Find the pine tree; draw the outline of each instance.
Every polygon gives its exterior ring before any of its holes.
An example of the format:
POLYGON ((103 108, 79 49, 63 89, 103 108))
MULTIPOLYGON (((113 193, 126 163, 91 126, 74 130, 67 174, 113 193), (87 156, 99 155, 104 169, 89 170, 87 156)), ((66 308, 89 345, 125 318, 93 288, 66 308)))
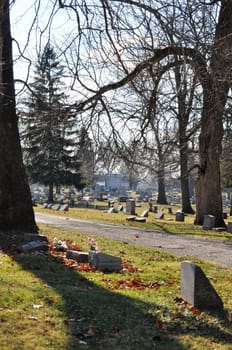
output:
POLYGON ((25 165, 30 181, 39 183, 49 187, 49 201, 53 201, 53 190, 54 186, 65 185, 73 185, 78 188, 82 188, 83 185, 79 170, 81 165, 79 160, 77 159, 75 150, 76 146, 74 137, 71 137, 74 117, 69 108, 65 106, 67 103, 67 97, 64 92, 64 83, 61 81, 64 74, 64 68, 56 59, 56 55, 53 48, 48 43, 45 47, 43 52, 36 66, 34 80, 31 85, 31 91, 25 104, 27 108, 27 112, 22 114, 21 120, 22 124, 22 130, 21 137, 22 141, 25 165))

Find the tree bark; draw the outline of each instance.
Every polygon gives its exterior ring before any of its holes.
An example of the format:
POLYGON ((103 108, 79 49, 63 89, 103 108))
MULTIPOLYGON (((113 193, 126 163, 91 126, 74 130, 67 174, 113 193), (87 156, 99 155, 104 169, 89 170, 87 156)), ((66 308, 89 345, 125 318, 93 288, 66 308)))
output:
POLYGON ((158 194, 157 203, 160 204, 167 204, 167 201, 165 189, 165 185, 164 170, 160 170, 158 173, 158 194))
POLYGON ((54 187, 53 183, 50 183, 48 187, 49 187, 48 200, 49 203, 52 203, 54 199, 53 194, 54 187))
POLYGON ((213 49, 210 67, 211 80, 203 82, 203 89, 204 99, 201 123, 201 131, 199 139, 199 149, 200 163, 196 185, 196 202, 197 210, 195 224, 202 224, 204 215, 215 215, 215 226, 225 226, 223 215, 221 192, 220 169, 220 160, 222 148, 223 128, 223 114, 227 98, 228 92, 232 79, 232 10, 231 1, 226 0, 221 2, 221 6, 218 23, 216 28, 214 48, 213 49))
POLYGON ((182 211, 185 213, 193 214, 194 212, 193 208, 191 206, 189 190, 189 182, 188 163, 188 151, 187 144, 183 145, 180 150, 180 162, 181 184, 182 204, 182 211))
POLYGON ((2 0, 0 6, 0 161, 0 229, 8 230, 21 231, 37 232, 37 227, 35 223, 31 197, 30 190, 26 177, 22 159, 21 149, 18 129, 15 105, 15 96, 13 74, 12 49, 12 43, 10 31, 9 4, 9 0, 2 0))

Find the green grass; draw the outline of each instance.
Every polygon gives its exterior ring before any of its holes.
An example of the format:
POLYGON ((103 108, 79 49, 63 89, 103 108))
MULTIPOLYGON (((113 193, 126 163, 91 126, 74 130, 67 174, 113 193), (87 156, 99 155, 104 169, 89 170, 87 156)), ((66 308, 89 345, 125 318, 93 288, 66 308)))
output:
MULTIPOLYGON (((200 313, 189 305, 181 304, 177 302, 180 297, 180 262, 186 258, 179 258, 156 250, 142 248, 100 237, 93 236, 97 241, 100 251, 122 257, 125 269, 120 273, 104 273, 87 269, 87 265, 78 264, 65 258, 65 253, 51 254, 15 254, 11 256, 4 253, 0 254, 0 323, 1 327, 0 338, 1 350, 28 350, 32 349, 39 350, 51 349, 60 350, 88 349, 93 350, 108 350, 195 349, 214 349, 227 350, 232 349, 232 328, 231 324, 232 314, 231 286, 232 270, 224 268, 195 259, 206 274, 224 302, 225 312, 221 314, 200 313), (139 289, 143 283, 146 289, 139 289)), ((50 242, 55 238, 68 241, 71 248, 79 247, 84 251, 88 250, 87 240, 88 236, 84 233, 41 225, 40 233, 47 236, 50 242)))

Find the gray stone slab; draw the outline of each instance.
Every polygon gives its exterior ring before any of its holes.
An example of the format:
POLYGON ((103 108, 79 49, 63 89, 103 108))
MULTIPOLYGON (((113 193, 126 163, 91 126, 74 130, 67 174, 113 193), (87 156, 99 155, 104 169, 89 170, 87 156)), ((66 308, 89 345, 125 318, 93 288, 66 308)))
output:
POLYGON ((118 211, 119 212, 124 210, 124 209, 123 205, 119 205, 117 209, 118 211))
POLYGON ((148 217, 149 211, 150 210, 145 210, 145 212, 144 210, 140 216, 143 217, 141 218, 148 217))
POLYGON ((177 211, 175 215, 175 217, 176 221, 183 222, 184 222, 185 218, 184 212, 179 212, 177 211))
POLYGON ((118 211, 114 209, 116 208, 112 207, 108 209, 107 212, 108 213, 117 213, 118 211))
POLYGON ((23 252, 40 251, 47 251, 48 249, 48 245, 45 241, 41 240, 35 240, 37 241, 32 241, 24 244, 19 247, 19 251, 23 252))
POLYGON ((228 232, 232 232, 232 222, 228 222, 227 229, 228 232))
POLYGON ((163 219, 164 217, 164 213, 162 212, 158 212, 160 213, 155 214, 155 219, 163 219))
POLYGON ((137 216, 128 216, 130 217, 126 217, 126 221, 135 221, 136 217, 137 216))
POLYGON ((51 208, 51 209, 56 210, 58 211, 60 207, 60 204, 56 203, 58 204, 53 204, 51 208))
POLYGON ((68 211, 69 209, 69 208, 68 204, 64 204, 60 206, 58 210, 61 211, 68 211))
POLYGON ((135 200, 129 199, 126 201, 126 213, 133 215, 135 214, 135 200))
POLYGON ((121 271, 122 267, 122 261, 120 257, 117 257, 99 252, 94 251, 90 251, 89 254, 89 264, 94 268, 95 268, 100 271, 107 272, 117 272, 121 271))
POLYGON ((186 301, 191 304, 196 308, 200 310, 223 310, 223 304, 222 300, 219 296, 214 288, 200 267, 196 264, 188 261, 181 262, 181 297, 186 301))
POLYGON ((70 259, 74 260, 78 262, 82 262, 84 263, 88 262, 89 258, 89 254, 88 252, 76 251, 72 250, 68 250, 66 253, 66 257, 69 259, 70 259))
POLYGON ((212 229, 215 225, 215 217, 212 215, 204 215, 203 222, 203 229, 206 230, 212 230, 212 229))
POLYGON ((135 220, 137 222, 146 222, 146 218, 144 217, 136 217, 135 220))

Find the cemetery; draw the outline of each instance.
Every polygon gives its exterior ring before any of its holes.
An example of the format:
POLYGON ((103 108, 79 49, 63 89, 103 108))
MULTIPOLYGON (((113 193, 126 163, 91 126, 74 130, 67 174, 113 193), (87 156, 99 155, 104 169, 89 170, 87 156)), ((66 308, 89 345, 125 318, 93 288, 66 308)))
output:
MULTIPOLYGON (((232 308, 229 285, 232 274, 231 270, 196 259, 187 262, 185 258, 177 259, 171 255, 152 249, 147 249, 101 237, 89 237, 83 233, 40 225, 42 240, 37 242, 35 237, 27 237, 31 244, 25 243, 14 257, 14 266, 7 256, 1 255, 0 260, 8 273, 2 275, 2 281, 9 283, 8 291, 12 293, 9 307, 16 308, 19 292, 18 288, 21 288, 22 270, 19 266, 23 267, 23 279, 27 285, 32 285, 34 294, 30 295, 31 305, 21 297, 21 305, 17 306, 18 311, 22 308, 23 317, 13 328, 23 327, 25 321, 28 326, 27 333, 41 329, 45 337, 49 340, 49 333, 53 332, 53 343, 59 350, 66 340, 67 331, 62 327, 62 339, 58 338, 59 327, 54 325, 60 322, 72 330, 71 335, 79 347, 87 346, 91 349, 101 349, 104 343, 109 349, 110 339, 114 341, 114 348, 120 347, 119 337, 127 330, 126 337, 134 339, 149 349, 154 343, 166 349, 179 345, 179 337, 184 339, 186 334, 186 344, 197 347, 200 338, 206 349, 209 344, 221 344, 221 349, 226 350, 228 341, 223 342, 224 337, 229 337, 230 327, 226 321, 229 316, 227 309, 232 308), (56 310, 62 307, 62 301, 58 295, 62 295, 68 309, 72 310, 64 321, 56 310), (146 324, 146 333, 139 331, 141 322, 146 324), (93 250, 89 245, 89 240, 97 245, 97 251, 93 250), (121 317, 126 308, 129 317, 121 317), (73 315, 78 307, 78 318, 73 315), (111 322, 112 308, 114 309, 114 316, 111 322), (104 308, 100 301, 104 299, 104 308), (76 333, 76 322, 79 326, 76 333), (111 330, 118 326, 117 331, 111 330), (13 269, 15 274, 9 273, 13 269), (7 281, 11 277, 11 284, 7 281), (34 293, 38 287, 38 294, 34 293)), ((1 312, 3 331, 7 331, 11 318, 9 320, 9 309, 5 308, 1 312)), ((24 331, 17 339, 22 343, 24 331)), ((0 290, 4 288, 2 282, 0 290)))

